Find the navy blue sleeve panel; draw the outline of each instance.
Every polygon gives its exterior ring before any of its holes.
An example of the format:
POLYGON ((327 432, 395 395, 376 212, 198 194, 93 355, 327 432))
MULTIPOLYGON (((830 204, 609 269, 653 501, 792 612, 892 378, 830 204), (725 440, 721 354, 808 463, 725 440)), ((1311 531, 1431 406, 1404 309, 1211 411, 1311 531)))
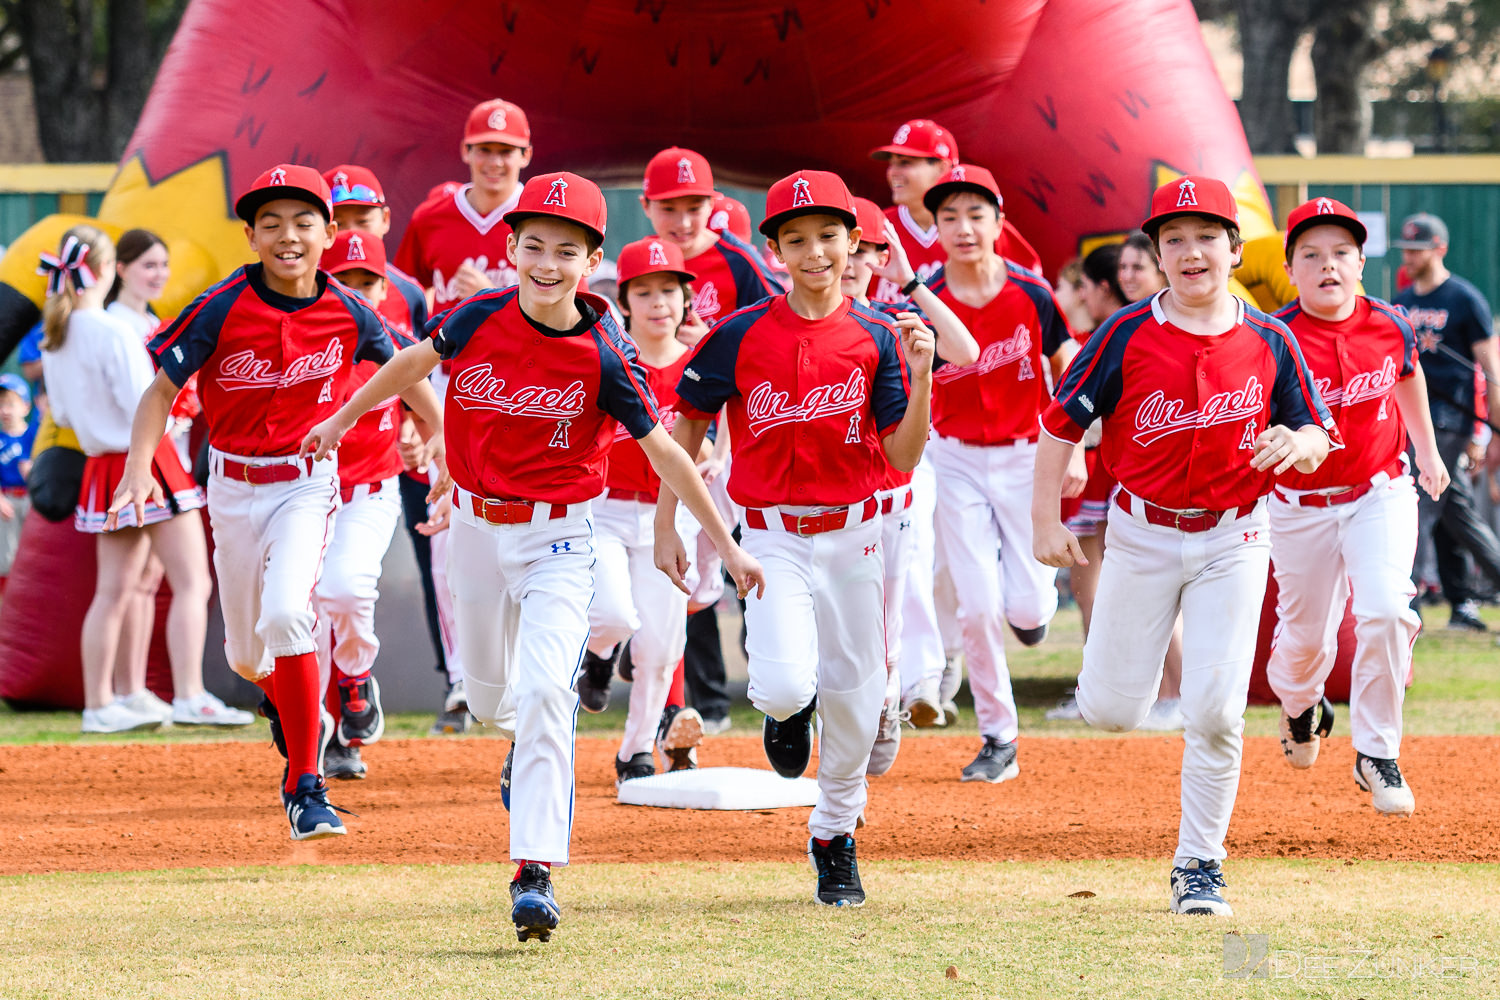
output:
POLYGON ((220 332, 239 297, 248 287, 245 268, 241 267, 224 280, 212 286, 198 297, 169 324, 158 331, 149 343, 148 349, 157 365, 179 389, 207 360, 216 350, 220 332))
POLYGON ((1042 355, 1050 358, 1065 344, 1074 339, 1057 303, 1051 286, 1043 277, 1035 272, 1007 260, 1006 264, 1008 280, 1014 280, 1033 302, 1039 320, 1042 355))
POLYGON ((936 271, 925 280, 927 287, 935 293, 939 293, 946 288, 946 280, 945 265, 940 265, 936 271))
POLYGON ((422 331, 428 320, 428 305, 424 291, 419 283, 392 265, 388 265, 387 271, 388 282, 396 293, 400 294, 407 307, 411 317, 411 326, 413 331, 422 331))
POLYGON ((367 360, 383 365, 394 356, 395 351, 414 342, 400 334, 384 320, 364 298, 335 281, 329 281, 326 292, 337 297, 354 322, 358 331, 357 341, 353 359, 354 363, 367 360))
POLYGON ((1282 322, 1247 305, 1245 309, 1245 320, 1258 334, 1271 352, 1276 363, 1276 375, 1270 401, 1270 422, 1282 424, 1295 430, 1312 423, 1325 428, 1335 446, 1341 446, 1334 420, 1316 388, 1312 376, 1293 334, 1282 322))
POLYGON ((600 364, 600 378, 597 406, 616 420, 637 440, 651 433, 660 420, 659 408, 646 376, 638 362, 636 345, 616 324, 612 316, 606 311, 590 331, 599 350, 600 364))
MULTIPOLYGON (((912 301, 908 300, 900 303, 891 303, 880 301, 871 301, 867 307, 884 318, 895 328, 898 316, 902 312, 914 313, 929 329, 933 328, 932 322, 922 309, 912 301)), ((936 372, 951 363, 935 351, 931 371, 936 372)), ((900 335, 898 330, 898 340, 900 335)))
POLYGON ((722 234, 716 245, 734 276, 736 291, 735 309, 752 305, 764 298, 782 293, 785 289, 783 283, 771 270, 753 247, 728 232, 722 234))
POLYGON ((478 327, 505 307, 518 293, 518 288, 514 286, 507 289, 476 295, 431 319, 426 326, 427 335, 434 341, 435 348, 443 360, 451 360, 461 352, 478 327))
POLYGON ((1388 302, 1372 297, 1367 297, 1373 315, 1381 317, 1393 324, 1400 332, 1403 339, 1403 356, 1400 377, 1405 378, 1413 374, 1418 363, 1415 333, 1405 314, 1388 302))
POLYGON ((898 336, 889 322, 879 313, 856 304, 851 308, 850 317, 861 325, 871 338, 878 352, 877 368, 872 381, 870 403, 875 418, 877 433, 882 434, 900 422, 905 415, 910 395, 910 373, 909 366, 900 348, 898 336))
POLYGON ((732 313, 719 322, 697 346, 687 364, 677 390, 679 399, 696 412, 689 415, 709 417, 716 414, 731 397, 737 394, 736 371, 741 342, 751 327, 768 312, 770 301, 763 301, 732 313))
POLYGON ((1056 392, 1056 401, 1071 421, 1081 428, 1088 428, 1097 418, 1111 415, 1122 396, 1124 356, 1130 339, 1143 323, 1151 318, 1151 300, 1147 299, 1117 312, 1096 329, 1070 363, 1056 392))

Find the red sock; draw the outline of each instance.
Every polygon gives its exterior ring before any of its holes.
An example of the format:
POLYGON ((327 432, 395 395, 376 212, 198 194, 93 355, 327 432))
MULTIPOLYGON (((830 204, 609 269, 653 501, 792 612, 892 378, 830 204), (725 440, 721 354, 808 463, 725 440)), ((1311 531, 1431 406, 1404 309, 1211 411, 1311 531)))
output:
POLYGON ((274 707, 276 700, 274 678, 274 673, 254 682, 262 691, 266 697, 274 707))
POLYGON ((675 669, 667 698, 666 705, 671 706, 685 706, 684 678, 685 674, 684 660, 680 659, 675 669))
POLYGON ((523 859, 517 862, 517 869, 511 881, 514 882, 519 880, 522 871, 527 864, 539 864, 550 872, 550 864, 545 862, 538 862, 523 859))
POLYGON ((831 843, 831 839, 814 838, 814 843, 821 847, 827 848, 831 843))
POLYGON ((324 693, 324 706, 336 723, 341 719, 339 689, 339 679, 342 675, 335 669, 330 672, 329 682, 324 693))
POLYGON ((318 773, 320 705, 318 686, 318 667, 315 653, 309 653, 296 656, 276 657, 273 676, 276 693, 275 702, 280 718, 287 746, 289 762, 286 791, 293 791, 300 775, 318 773))

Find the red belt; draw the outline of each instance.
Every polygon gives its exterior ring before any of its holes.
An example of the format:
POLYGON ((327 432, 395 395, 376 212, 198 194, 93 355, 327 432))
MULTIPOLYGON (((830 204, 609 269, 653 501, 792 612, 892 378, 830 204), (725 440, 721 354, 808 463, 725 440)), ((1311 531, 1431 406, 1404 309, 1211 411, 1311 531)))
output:
POLYGON ((1024 444, 1035 444, 1039 439, 1039 433, 1030 435, 1030 436, 994 442, 988 441, 974 441, 956 438, 961 444, 970 447, 1012 447, 1024 444))
MULTIPOLYGON (((891 514, 895 509, 895 497, 893 493, 880 498, 880 510, 882 514, 891 514)), ((911 506, 913 499, 911 489, 905 488, 904 499, 899 510, 905 510, 911 506)))
POLYGON ((633 501, 656 504, 658 498, 657 494, 645 491, 633 491, 610 488, 605 491, 605 498, 609 499, 633 501))
POLYGON ((1140 503, 1144 518, 1150 524, 1172 528, 1187 533, 1197 533, 1210 530, 1227 518, 1235 520, 1254 512, 1255 504, 1244 505, 1228 511, 1205 511, 1194 513, 1186 513, 1158 506, 1131 495, 1123 489, 1116 492, 1116 503, 1127 513, 1131 512, 1133 503, 1140 503))
MULTIPOLYGON (((803 536, 808 536, 843 529, 849 522, 849 515, 853 507, 840 507, 802 515, 796 515, 774 510, 780 516, 784 529, 788 532, 803 536)), ((763 530, 768 528, 764 510, 748 507, 745 511, 745 523, 748 527, 763 530)), ((860 522, 867 520, 874 516, 880 504, 872 497, 859 506, 860 522)))
POLYGON ((313 467, 313 460, 309 457, 300 459, 293 463, 253 464, 243 463, 226 458, 222 459, 221 475, 226 479, 243 482, 253 485, 262 485, 293 481, 311 474, 313 467))
MULTIPOLYGON (((536 502, 528 500, 483 498, 471 494, 469 498, 471 509, 474 516, 491 524, 508 525, 528 523, 533 519, 536 502)), ((548 520, 554 520, 566 517, 569 511, 569 504, 551 504, 548 520)))
POLYGON ((23 486, 8 486, 0 489, 0 493, 6 496, 19 497, 26 496, 28 492, 27 487, 23 486))
POLYGON ((340 495, 342 503, 347 504, 352 501, 357 490, 363 485, 368 485, 367 495, 375 495, 380 493, 383 484, 382 481, 377 481, 367 484, 358 484, 342 487, 340 491, 340 495))
MULTIPOLYGON (((1358 485, 1329 493, 1310 493, 1295 497, 1288 494, 1278 486, 1275 491, 1278 498, 1292 505, 1310 508, 1324 508, 1352 503, 1367 494, 1373 487, 1373 481, 1367 481, 1358 485)), ((1397 458, 1387 467, 1381 471, 1393 479, 1405 473, 1405 467, 1401 459, 1397 458)))

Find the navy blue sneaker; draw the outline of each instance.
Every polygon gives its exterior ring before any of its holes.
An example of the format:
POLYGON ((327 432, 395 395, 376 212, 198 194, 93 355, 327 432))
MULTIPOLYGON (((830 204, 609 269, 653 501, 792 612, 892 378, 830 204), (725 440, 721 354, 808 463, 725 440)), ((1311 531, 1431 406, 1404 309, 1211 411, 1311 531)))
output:
POLYGON ((326 785, 318 775, 306 774, 299 778, 295 789, 292 793, 282 792, 282 800, 291 828, 291 839, 300 841, 343 835, 346 831, 333 806, 328 802, 326 785))
POLYGON ((512 743, 504 763, 500 783, 503 807, 509 812, 511 807, 511 786, 514 755, 514 743, 512 743))
POLYGON ((857 907, 863 905, 866 899, 858 872, 854 839, 847 834, 831 839, 827 846, 820 846, 815 839, 809 839, 808 856, 817 877, 816 899, 820 904, 841 907, 857 907))
POLYGON ((1171 876, 1171 912, 1179 914, 1232 917, 1232 909, 1221 893, 1226 884, 1219 862, 1193 859, 1186 866, 1174 867, 1171 876))
POLYGON ((788 718, 779 722, 771 717, 766 715, 763 726, 763 746, 768 760, 779 775, 785 778, 797 778, 804 773, 810 762, 813 732, 813 719, 817 702, 815 697, 808 705, 788 718))
POLYGON ((527 862, 522 868, 517 879, 510 883, 510 892, 513 904, 512 918, 520 942, 524 942, 534 938, 544 942, 550 941, 551 932, 557 928, 560 918, 560 910, 555 900, 550 879, 550 871, 545 865, 527 862))

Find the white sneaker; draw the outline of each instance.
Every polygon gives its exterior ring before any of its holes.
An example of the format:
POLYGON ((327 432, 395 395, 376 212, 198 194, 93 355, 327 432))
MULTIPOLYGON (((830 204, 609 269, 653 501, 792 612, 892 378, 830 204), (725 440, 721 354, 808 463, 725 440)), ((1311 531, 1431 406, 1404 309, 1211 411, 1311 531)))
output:
POLYGON ((901 711, 899 703, 888 700, 883 706, 876 736, 867 765, 866 775, 871 776, 881 776, 887 773, 893 766, 899 750, 901 739, 901 723, 905 713, 901 711))
POLYGON ((1166 732, 1183 730, 1185 726, 1185 719, 1182 713, 1179 699, 1158 699, 1149 711, 1147 717, 1138 728, 1141 730, 1166 732))
POLYGON ((1045 719, 1055 721, 1081 721, 1083 718, 1074 692, 1070 692, 1054 707, 1045 711, 1045 719))
POLYGON ((117 700, 139 714, 157 717, 165 727, 171 725, 173 714, 173 709, 171 705, 161 699, 147 688, 143 688, 134 694, 117 700))
POLYGON ((122 701, 118 699, 98 709, 84 709, 82 716, 81 733, 115 733, 142 730, 155 730, 161 726, 161 719, 157 716, 139 712, 131 708, 122 701))
POLYGON ((215 726, 250 726, 255 718, 250 712, 230 707, 210 692, 204 691, 190 699, 174 699, 172 707, 172 721, 177 724, 215 726))
POLYGON ((903 699, 903 708, 914 728, 942 727, 948 723, 940 703, 938 678, 928 678, 919 682, 907 691, 903 699))
POLYGON ((944 671, 939 687, 940 704, 944 712, 945 725, 952 726, 958 721, 959 711, 955 699, 963 680, 963 666, 962 653, 946 658, 944 671))
POLYGON ((1373 758, 1357 751, 1353 777, 1360 788, 1372 792, 1372 804, 1376 811, 1383 815, 1410 816, 1415 810, 1414 796, 1409 786, 1405 783, 1396 759, 1373 758))
POLYGON ((444 712, 450 712, 467 711, 467 699, 464 681, 461 677, 450 686, 445 695, 444 712))

